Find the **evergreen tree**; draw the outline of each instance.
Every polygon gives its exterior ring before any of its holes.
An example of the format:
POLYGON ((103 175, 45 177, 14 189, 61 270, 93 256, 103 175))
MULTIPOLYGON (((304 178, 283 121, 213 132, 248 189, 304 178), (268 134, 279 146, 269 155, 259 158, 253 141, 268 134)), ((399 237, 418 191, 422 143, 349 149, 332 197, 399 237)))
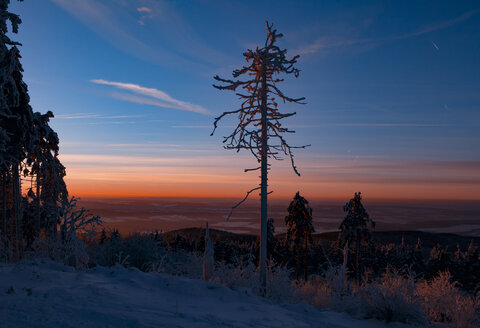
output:
POLYGON ((287 240, 292 250, 293 250, 296 261, 296 266, 297 280, 300 276, 300 272, 303 271, 303 276, 306 281, 307 277, 308 253, 309 248, 312 243, 312 233, 315 232, 312 221, 312 210, 309 205, 309 202, 297 192, 294 198, 288 208, 288 214, 285 218, 285 222, 288 228, 287 233, 287 240))
POLYGON ((373 238, 369 227, 374 228, 376 223, 370 218, 361 201, 361 193, 357 192, 354 196, 343 208, 347 213, 339 228, 341 231, 339 235, 338 244, 340 248, 346 248, 354 251, 355 255, 355 270, 357 279, 360 279, 360 254, 361 246, 369 244, 373 238))
POLYGON ((53 113, 49 111, 46 114, 34 113, 34 139, 31 152, 28 154, 27 165, 32 169, 23 171, 25 175, 29 174, 32 178, 35 177, 36 193, 35 203, 38 209, 36 224, 38 231, 43 228, 49 238, 56 239, 57 229, 62 213, 61 209, 67 205, 69 201, 67 188, 64 179, 66 173, 65 168, 58 159, 59 147, 59 139, 57 133, 48 125, 50 118, 53 118, 53 113))
POLYGON ((33 123, 33 113, 30 106, 27 86, 23 81, 23 69, 20 63, 21 56, 17 47, 19 43, 11 40, 7 35, 9 21, 11 25, 13 34, 18 32, 18 25, 22 22, 18 16, 8 11, 9 0, 0 0, 0 126, 0 181, 1 187, 0 208, 2 212, 1 218, 2 222, 1 227, 5 243, 4 247, 13 249, 15 259, 21 257, 23 236, 22 225, 23 221, 22 212, 21 183, 20 176, 21 164, 30 149, 33 123))
POLYGON ((275 233, 274 220, 273 218, 269 218, 267 222, 267 252, 269 259, 273 258, 275 248, 277 243, 277 238, 276 240, 275 233))
POLYGON ((299 56, 295 56, 291 59, 286 58, 286 50, 280 49, 276 44, 277 40, 283 36, 273 29, 267 22, 267 36, 264 47, 246 51, 244 55, 248 65, 233 71, 232 75, 234 79, 247 75, 247 81, 223 79, 216 75, 214 79, 226 85, 221 86, 213 85, 217 89, 234 91, 242 101, 241 107, 236 110, 225 112, 215 119, 213 135, 219 121, 224 117, 231 114, 236 114, 239 118, 239 123, 232 133, 224 138, 225 148, 238 151, 245 149, 251 152, 261 166, 244 171, 261 170, 261 182, 259 187, 254 188, 248 192, 243 200, 233 208, 238 206, 247 199, 250 193, 256 190, 260 190, 261 203, 260 262, 260 283, 263 295, 266 290, 267 232, 267 220, 268 216, 267 197, 268 193, 267 176, 269 168, 268 158, 279 159, 281 154, 289 156, 294 172, 299 175, 294 163, 292 149, 305 147, 291 147, 284 138, 282 134, 295 132, 282 126, 281 119, 295 115, 295 113, 282 114, 278 109, 278 100, 285 102, 300 103, 304 98, 290 98, 286 96, 277 88, 277 83, 284 81, 277 76, 281 73, 299 75, 299 70, 293 67, 299 56), (236 89, 243 89, 241 92, 236 89), (276 140, 276 144, 271 141, 276 140))
POLYGON ((46 114, 34 113, 30 105, 27 85, 23 81, 23 70, 20 60, 21 56, 17 47, 19 43, 11 40, 6 34, 8 30, 8 22, 12 27, 12 32, 17 33, 21 21, 18 16, 8 11, 9 0, 0 0, 0 155, 0 234, 5 243, 4 247, 13 249, 15 258, 21 257, 24 236, 28 245, 40 232, 42 225, 49 236, 56 234, 62 207, 68 200, 68 195, 64 181, 65 169, 58 159, 58 136, 48 125, 49 119, 54 116, 50 111, 46 114), (36 192, 30 189, 28 197, 22 200, 21 189, 21 175, 36 177, 36 192))

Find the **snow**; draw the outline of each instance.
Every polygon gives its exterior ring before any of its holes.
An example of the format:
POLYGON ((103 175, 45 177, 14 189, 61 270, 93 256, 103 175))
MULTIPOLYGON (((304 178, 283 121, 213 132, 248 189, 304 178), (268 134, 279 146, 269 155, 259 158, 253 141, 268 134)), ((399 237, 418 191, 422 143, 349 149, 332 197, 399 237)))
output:
POLYGON ((118 266, 112 268, 98 267, 83 272, 46 260, 36 260, 14 264, 0 264, 0 310, 1 326, 6 327, 210 327, 316 327, 342 328, 346 327, 371 328, 385 327, 396 328, 405 328, 410 326, 393 323, 387 324, 376 321, 362 321, 351 318, 346 314, 329 311, 320 311, 305 303, 280 305, 252 294, 251 290, 244 288, 232 289, 212 283, 155 273, 145 273, 135 269, 128 269, 118 266))

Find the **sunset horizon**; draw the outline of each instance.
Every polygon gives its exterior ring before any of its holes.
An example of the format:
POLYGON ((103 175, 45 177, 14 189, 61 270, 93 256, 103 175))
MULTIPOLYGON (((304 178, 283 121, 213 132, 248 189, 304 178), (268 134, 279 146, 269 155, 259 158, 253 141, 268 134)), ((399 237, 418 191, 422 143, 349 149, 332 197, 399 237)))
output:
POLYGON ((298 113, 284 120, 285 126, 297 132, 286 136, 292 146, 312 145, 304 149, 294 149, 295 163, 301 176, 296 176, 287 158, 283 161, 270 160, 269 187, 271 198, 292 198, 298 190, 308 199, 348 199, 356 192, 362 192, 366 199, 480 200, 480 144, 478 108, 479 67, 476 55, 469 48, 478 27, 479 9, 474 6, 443 3, 438 12, 426 12, 421 5, 411 3, 414 12, 394 4, 360 5, 336 5, 305 2, 295 10, 303 15, 287 15, 281 10, 248 18, 256 23, 242 27, 241 18, 224 19, 240 11, 232 5, 194 4, 187 6, 167 2, 117 5, 112 2, 51 0, 41 4, 33 1, 27 5, 14 1, 11 5, 24 21, 17 37, 22 44, 22 62, 33 108, 43 111, 51 108, 55 116, 50 122, 60 137, 60 159, 66 168, 69 194, 80 197, 94 196, 228 197, 242 199, 247 191, 259 185, 258 172, 243 172, 258 165, 256 159, 247 151, 236 152, 223 149, 222 139, 234 126, 235 120, 227 119, 212 137, 214 117, 240 106, 236 96, 213 88, 214 75, 229 76, 233 67, 246 64, 241 53, 261 43, 267 17, 285 36, 279 42, 288 49, 288 56, 298 55, 299 78, 286 79, 284 89, 289 96, 306 98, 306 105, 279 104, 280 111, 298 113), (208 18, 203 25, 197 18, 213 16, 228 28, 219 31, 208 18), (38 24, 41 15, 62 22, 62 30, 49 23, 38 24), (392 13, 409 24, 392 25, 384 17, 392 13))
POLYGON ((480 327, 480 1, 385 1, 243 0, 0 0, 0 318, 5 327, 178 327, 353 328, 480 327))

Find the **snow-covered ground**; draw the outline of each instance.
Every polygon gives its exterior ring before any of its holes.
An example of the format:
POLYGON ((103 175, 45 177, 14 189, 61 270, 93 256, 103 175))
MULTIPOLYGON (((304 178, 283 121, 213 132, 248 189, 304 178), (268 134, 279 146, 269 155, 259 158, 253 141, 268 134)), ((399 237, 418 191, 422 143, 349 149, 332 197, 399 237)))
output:
POLYGON ((0 327, 7 327, 193 327, 317 327, 340 328, 410 327, 406 325, 356 320, 345 314, 328 311, 320 311, 305 303, 279 305, 254 295, 248 289, 240 288, 235 290, 211 283, 163 274, 146 273, 133 269, 126 269, 119 266, 112 268, 99 267, 83 272, 48 261, 37 260, 18 264, 0 264, 0 327))

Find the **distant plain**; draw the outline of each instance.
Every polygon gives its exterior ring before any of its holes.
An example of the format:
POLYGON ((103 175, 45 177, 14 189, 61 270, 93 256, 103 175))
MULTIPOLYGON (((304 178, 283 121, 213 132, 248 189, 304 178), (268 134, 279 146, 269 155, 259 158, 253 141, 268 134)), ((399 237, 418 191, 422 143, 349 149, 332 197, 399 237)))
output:
MULTIPOLYGON (((232 206, 237 203, 240 199, 214 198, 166 198, 82 198, 78 204, 91 210, 93 214, 102 216, 106 229, 118 229, 121 233, 126 234, 158 230, 163 232, 190 227, 204 227, 206 220, 212 228, 242 234, 257 234, 259 230, 259 199, 250 199, 237 208, 229 220, 226 219, 232 206)), ((371 218, 376 221, 376 231, 397 231, 416 230, 440 233, 452 233, 468 236, 480 236, 480 201, 398 200, 370 200, 364 197, 364 205, 371 218)), ((347 200, 329 200, 313 199, 309 202, 313 210, 313 222, 317 233, 336 231, 344 216, 343 207, 347 200)), ((269 216, 275 219, 275 233, 286 233, 284 220, 290 200, 286 199, 272 199, 269 203, 269 216)))

